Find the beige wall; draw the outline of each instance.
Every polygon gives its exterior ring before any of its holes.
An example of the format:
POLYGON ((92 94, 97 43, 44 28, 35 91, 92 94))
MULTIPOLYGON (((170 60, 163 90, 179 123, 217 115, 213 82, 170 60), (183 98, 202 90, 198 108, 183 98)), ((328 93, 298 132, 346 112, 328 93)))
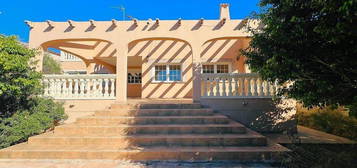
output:
POLYGON ((230 63, 232 72, 241 73, 245 73, 244 63, 245 61, 245 57, 241 55, 240 50, 245 48, 249 46, 249 44, 250 38, 247 38, 244 37, 240 38, 233 38, 215 39, 208 41, 202 46, 201 59, 202 63, 215 63, 219 62, 230 63))
POLYGON ((159 40, 146 40, 142 41, 134 42, 129 45, 129 56, 142 56, 142 98, 181 98, 192 97, 192 54, 190 46, 185 42, 176 40, 168 39, 163 39, 159 40), (153 82, 154 66, 158 64, 177 64, 181 65, 182 75, 182 82, 153 82))
POLYGON ((72 71, 76 70, 77 71, 82 70, 86 71, 86 69, 87 71, 86 66, 84 62, 74 61, 69 61, 71 62, 67 61, 63 61, 61 62, 60 62, 62 70, 65 71, 72 71))
MULTIPOLYGON (((142 57, 142 98, 192 98, 192 93, 193 67, 191 46, 187 43, 183 41, 171 39, 150 39, 148 40, 136 41, 129 44, 129 57, 142 57), (153 81, 154 70, 154 66, 161 64, 176 64, 181 65, 182 77, 182 81, 178 82, 157 82, 153 81)), ((244 64, 245 58, 240 55, 240 50, 247 46, 249 42, 249 38, 233 38, 229 39, 215 39, 207 42, 202 46, 201 59, 202 63, 215 63, 220 62, 229 63, 233 73, 234 72, 244 73, 245 71, 244 64)), ((139 90, 134 90, 130 85, 130 89, 136 93, 139 90)), ((128 89, 129 91, 129 84, 128 89)))

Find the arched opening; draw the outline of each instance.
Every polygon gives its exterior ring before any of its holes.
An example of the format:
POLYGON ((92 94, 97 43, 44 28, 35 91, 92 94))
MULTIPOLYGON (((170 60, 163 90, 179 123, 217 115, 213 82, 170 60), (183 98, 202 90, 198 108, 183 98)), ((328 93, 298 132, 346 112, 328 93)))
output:
POLYGON ((116 51, 113 46, 111 42, 99 39, 60 39, 58 40, 54 40, 43 43, 41 46, 46 52, 53 56, 58 56, 57 59, 60 63, 65 74, 106 74, 115 73, 115 63, 116 63, 114 55, 116 51))

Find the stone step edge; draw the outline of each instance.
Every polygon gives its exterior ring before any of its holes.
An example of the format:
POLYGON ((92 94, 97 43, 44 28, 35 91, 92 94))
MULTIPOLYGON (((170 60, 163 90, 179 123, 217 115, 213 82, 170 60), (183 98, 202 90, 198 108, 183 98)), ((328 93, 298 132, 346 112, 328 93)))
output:
POLYGON ((63 148, 56 148, 52 149, 48 148, 44 149, 38 149, 34 146, 28 146, 30 147, 34 147, 37 149, 30 148, 31 149, 18 148, 14 148, 14 146, 11 148, 7 148, 0 150, 0 155, 2 151, 3 152, 9 152, 13 151, 20 152, 26 151, 35 152, 60 152, 64 151, 77 152, 158 152, 163 151, 176 153, 177 152, 222 152, 226 153, 233 152, 264 152, 279 151, 283 152, 287 151, 291 151, 291 150, 278 144, 273 145, 263 146, 231 146, 233 147, 227 146, 208 146, 210 147, 202 146, 199 147, 195 146, 175 146, 171 147, 167 146, 163 147, 146 147, 142 148, 122 149, 112 149, 112 146, 101 146, 93 148, 86 146, 67 146, 63 148))
POLYGON ((188 111, 186 110, 193 111, 212 111, 213 113, 213 109, 209 108, 199 108, 195 109, 193 108, 191 109, 110 109, 96 110, 93 112, 109 112, 126 111, 134 112, 139 111, 188 111))
POLYGON ((157 139, 161 138, 170 139, 190 139, 195 138, 200 139, 221 138, 221 139, 230 138, 266 138, 265 136, 248 133, 244 134, 207 134, 209 135, 203 134, 205 135, 199 134, 175 134, 159 135, 155 134, 129 135, 120 136, 116 135, 104 136, 78 136, 64 135, 58 134, 60 135, 54 134, 41 135, 30 137, 30 139, 38 139, 43 138, 52 139, 58 138, 79 139, 90 139, 88 138, 96 139, 117 138, 140 138, 157 139))
POLYGON ((94 116, 96 115, 81 117, 77 119, 83 120, 81 119, 208 119, 221 118, 225 118, 230 119, 226 116, 224 115, 220 115, 217 114, 210 116, 94 116))
POLYGON ((158 127, 156 128, 163 127, 163 128, 170 127, 205 127, 209 128, 210 127, 242 127, 246 128, 246 127, 240 124, 234 123, 230 122, 232 123, 226 124, 184 124, 143 124, 137 125, 121 124, 110 126, 92 126, 80 125, 75 123, 62 125, 55 128, 112 128, 114 127, 119 128, 123 127, 124 128, 149 128, 158 127))

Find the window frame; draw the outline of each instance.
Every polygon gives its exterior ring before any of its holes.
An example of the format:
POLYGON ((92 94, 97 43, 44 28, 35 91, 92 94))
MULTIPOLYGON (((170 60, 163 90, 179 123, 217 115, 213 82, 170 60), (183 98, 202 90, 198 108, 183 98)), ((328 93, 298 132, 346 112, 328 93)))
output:
POLYGON ((228 65, 228 73, 231 73, 232 72, 231 63, 223 62, 216 62, 214 63, 202 63, 201 68, 201 74, 225 74, 223 73, 217 73, 217 66, 220 65, 228 65), (212 65, 214 66, 214 70, 213 73, 203 73, 203 65, 212 65))
POLYGON ((153 68, 152 69, 152 82, 155 83, 172 83, 183 82, 182 69, 182 65, 180 64, 171 63, 169 64, 163 63, 161 64, 155 64, 153 68), (155 78, 156 66, 165 66, 166 68, 166 72, 165 77, 166 75, 166 80, 164 81, 156 80, 155 78), (174 81, 170 80, 170 66, 172 65, 179 66, 180 72, 180 80, 174 81))
POLYGON ((128 72, 127 75, 128 73, 127 77, 128 79, 127 80, 127 84, 142 84, 142 76, 141 72, 128 72), (129 74, 132 74, 133 76, 134 78, 133 77, 132 81, 135 81, 131 83, 129 79, 129 74), (138 76, 133 75, 133 74, 138 74, 138 76), (136 80, 140 82, 135 82, 136 80))

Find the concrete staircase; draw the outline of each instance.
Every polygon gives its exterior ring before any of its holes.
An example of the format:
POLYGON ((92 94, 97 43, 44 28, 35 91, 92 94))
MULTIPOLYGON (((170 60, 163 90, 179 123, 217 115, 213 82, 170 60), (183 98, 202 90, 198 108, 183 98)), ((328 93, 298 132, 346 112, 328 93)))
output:
POLYGON ((156 160, 177 160, 198 161, 225 160, 248 161, 272 161, 277 160, 282 153, 289 150, 277 144, 272 144, 268 143, 266 137, 246 128, 242 125, 229 119, 223 115, 215 113, 210 109, 202 108, 200 104, 190 103, 146 103, 142 104, 112 104, 109 109, 101 111, 97 111, 94 115, 80 118, 74 123, 56 127, 54 131, 29 138, 28 142, 0 150, 0 159, 115 159, 139 161, 156 160))

